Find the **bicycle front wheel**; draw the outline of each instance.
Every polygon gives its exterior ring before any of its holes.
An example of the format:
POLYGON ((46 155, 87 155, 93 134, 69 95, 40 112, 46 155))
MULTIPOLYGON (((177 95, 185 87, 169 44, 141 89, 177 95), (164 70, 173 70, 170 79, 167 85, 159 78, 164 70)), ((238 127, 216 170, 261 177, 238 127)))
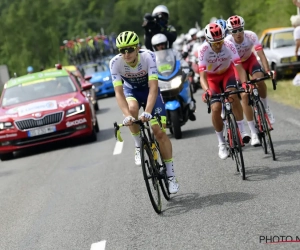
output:
POLYGON ((261 101, 260 102, 259 100, 258 105, 260 111, 261 121, 263 129, 264 134, 266 139, 266 149, 265 149, 267 152, 267 146, 271 151, 273 160, 276 160, 275 152, 272 140, 270 131, 267 120, 266 118, 267 114, 263 105, 261 101))
POLYGON ((159 174, 156 168, 151 149, 147 141, 143 139, 142 138, 141 145, 141 162, 143 174, 145 182, 151 203, 155 211, 159 214, 161 213, 162 205, 160 192, 159 185, 159 180, 158 176, 159 174))
POLYGON ((267 144, 266 140, 263 126, 262 122, 262 118, 263 114, 258 103, 260 102, 259 100, 253 108, 254 115, 254 119, 256 124, 256 129, 257 129, 260 142, 261 145, 265 154, 267 154, 267 144))
POLYGON ((236 163, 237 168, 243 180, 245 180, 246 179, 244 162, 243 155, 240 138, 239 132, 235 118, 233 114, 230 114, 229 117, 229 127, 231 131, 232 148, 231 149, 234 159, 236 163))

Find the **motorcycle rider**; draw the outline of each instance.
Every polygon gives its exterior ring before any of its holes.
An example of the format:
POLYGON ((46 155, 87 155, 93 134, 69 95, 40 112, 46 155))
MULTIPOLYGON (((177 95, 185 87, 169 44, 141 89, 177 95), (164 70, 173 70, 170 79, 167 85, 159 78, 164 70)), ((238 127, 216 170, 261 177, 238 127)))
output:
POLYGON ((145 39, 145 45, 147 49, 152 51, 153 49, 151 42, 152 37, 157 34, 160 33, 164 34, 167 38, 169 43, 169 45, 171 48, 174 41, 175 41, 177 37, 177 33, 175 28, 171 25, 168 25, 169 13, 169 11, 167 7, 163 5, 159 5, 154 8, 152 15, 150 13, 146 13, 144 16, 144 21, 142 25, 142 26, 145 30, 144 41, 145 39))
MULTIPOLYGON (((166 36, 163 34, 159 33, 159 34, 154 35, 151 40, 152 48, 153 46, 153 51, 159 51, 169 49, 169 43, 166 36)), ((191 85, 188 86, 190 86, 191 100, 192 98, 190 105, 190 111, 189 118, 191 121, 195 121, 196 119, 196 117, 194 113, 196 108, 195 102, 196 102, 193 96, 193 93, 191 89, 191 85)), ((173 52, 176 57, 176 60, 180 61, 183 70, 186 69, 188 70, 184 72, 186 73, 189 74, 189 66, 187 62, 181 58, 180 54, 175 50, 173 48, 173 52)))

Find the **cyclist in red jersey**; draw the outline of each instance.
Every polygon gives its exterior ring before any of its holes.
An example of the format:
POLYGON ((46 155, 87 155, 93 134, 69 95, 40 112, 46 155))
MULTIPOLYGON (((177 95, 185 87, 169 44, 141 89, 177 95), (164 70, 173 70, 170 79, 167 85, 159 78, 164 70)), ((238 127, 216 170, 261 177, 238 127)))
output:
MULTIPOLYGON (((230 33, 226 38, 227 41, 231 41, 235 46, 241 59, 243 67, 246 71, 252 78, 259 78, 264 76, 264 69, 271 77, 275 77, 275 72, 270 70, 268 62, 264 53, 262 45, 259 43, 257 35, 253 32, 248 30, 244 30, 245 21, 242 17, 235 15, 228 18, 227 22, 227 26, 230 33), (257 60, 255 55, 253 52, 253 47, 262 62, 263 68, 257 60)), ((245 114, 251 133, 251 145, 256 146, 260 145, 260 143, 255 126, 252 107, 248 105, 248 97, 246 93, 241 94, 243 110, 245 114)), ((265 83, 266 82, 262 81, 257 84, 259 93, 262 102, 268 115, 271 124, 275 123, 274 117, 268 105, 267 100, 267 88, 265 83)))
MULTIPOLYGON (((198 60, 200 76, 200 82, 203 89, 205 91, 202 96, 203 101, 206 102, 206 95, 210 96, 213 94, 221 93, 227 90, 236 90, 236 81, 234 68, 236 68, 242 81, 246 82, 247 78, 246 73, 241 64, 241 60, 233 43, 229 41, 224 41, 225 35, 225 30, 219 23, 210 23, 205 28, 205 33, 206 41, 200 47, 198 53, 198 60)), ((219 98, 211 98, 212 122, 216 132, 219 144, 219 152, 218 154, 221 159, 226 159, 228 156, 228 152, 225 144, 225 140, 223 134, 223 122, 221 116, 221 112, 222 106, 219 98)), ((243 131, 243 112, 241 104, 237 95, 232 95, 231 98, 233 99, 232 106, 235 117, 240 131, 243 131)))

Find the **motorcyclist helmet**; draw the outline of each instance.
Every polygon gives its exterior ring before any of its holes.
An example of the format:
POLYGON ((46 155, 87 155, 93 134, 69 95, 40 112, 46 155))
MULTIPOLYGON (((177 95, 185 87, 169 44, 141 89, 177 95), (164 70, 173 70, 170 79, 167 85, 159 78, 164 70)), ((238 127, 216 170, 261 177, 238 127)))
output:
POLYGON ((154 51, 157 51, 158 50, 158 46, 163 45, 164 45, 164 49, 167 49, 169 45, 169 43, 167 37, 163 34, 159 33, 159 34, 154 35, 151 40, 152 46, 154 51))
POLYGON ((198 30, 197 28, 191 28, 188 33, 190 33, 188 34, 192 37, 197 34, 198 30))

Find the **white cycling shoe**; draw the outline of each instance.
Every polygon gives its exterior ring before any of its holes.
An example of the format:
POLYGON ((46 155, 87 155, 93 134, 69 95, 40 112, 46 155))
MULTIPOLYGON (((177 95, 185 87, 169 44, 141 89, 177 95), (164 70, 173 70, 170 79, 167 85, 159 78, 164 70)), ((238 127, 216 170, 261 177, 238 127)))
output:
POLYGON ((275 119, 273 114, 269 107, 267 108, 265 108, 265 110, 268 116, 269 120, 272 126, 275 122, 275 119))
POLYGON ((137 166, 141 166, 141 157, 140 148, 137 148, 136 146, 135 151, 135 163, 137 166))
POLYGON ((171 176, 173 177, 168 177, 168 185, 169 193, 172 194, 176 194, 179 190, 179 185, 177 181, 175 176, 171 176))
POLYGON ((227 158, 228 157, 228 153, 227 148, 225 144, 220 144, 218 145, 219 149, 218 156, 223 160, 227 158))
POLYGON ((253 133, 251 135, 251 145, 255 147, 262 145, 261 144, 257 134, 253 133))

